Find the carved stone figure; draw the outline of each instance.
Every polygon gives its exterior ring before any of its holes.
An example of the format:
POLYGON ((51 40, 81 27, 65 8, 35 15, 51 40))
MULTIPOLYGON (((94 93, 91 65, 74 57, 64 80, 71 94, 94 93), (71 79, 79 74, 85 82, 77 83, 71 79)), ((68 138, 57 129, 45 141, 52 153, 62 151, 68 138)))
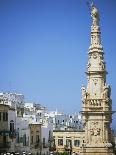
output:
POLYGON ((103 60, 100 60, 102 61, 98 64, 101 66, 102 70, 105 70, 105 64, 103 60))
POLYGON ((93 22, 93 26, 95 26, 99 24, 99 13, 97 9, 92 2, 91 7, 91 15, 93 22))
POLYGON ((109 84, 108 87, 108 91, 109 89, 108 94, 109 99, 111 95, 111 88, 109 84))
POLYGON ((87 64, 87 68, 89 68, 91 66, 90 59, 89 57, 89 60, 87 64))
POLYGON ((110 85, 107 85, 105 84, 103 92, 103 98, 110 98, 111 93, 111 89, 110 85))
POLYGON ((81 89, 82 91, 82 98, 85 99, 86 99, 87 95, 86 88, 82 85, 81 89))

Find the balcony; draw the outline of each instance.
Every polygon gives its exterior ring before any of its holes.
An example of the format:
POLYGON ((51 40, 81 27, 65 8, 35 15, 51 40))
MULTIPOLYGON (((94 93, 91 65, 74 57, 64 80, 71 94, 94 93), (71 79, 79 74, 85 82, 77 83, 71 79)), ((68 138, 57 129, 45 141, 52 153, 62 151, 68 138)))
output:
POLYGON ((72 151, 72 146, 65 145, 64 147, 65 151, 72 151))

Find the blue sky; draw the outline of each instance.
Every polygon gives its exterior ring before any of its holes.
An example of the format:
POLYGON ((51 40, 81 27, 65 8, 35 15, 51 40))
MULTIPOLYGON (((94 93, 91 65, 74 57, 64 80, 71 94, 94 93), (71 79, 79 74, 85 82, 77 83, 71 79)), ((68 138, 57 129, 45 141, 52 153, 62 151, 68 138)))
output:
MULTIPOLYGON (((81 87, 82 83, 86 85, 86 77, 85 73, 88 55, 87 54, 90 43, 90 32, 91 20, 90 13, 85 0, 9 0, 0 0, 0 57, 1 55, 0 64, 0 68, 1 72, 0 77, 0 91, 6 92, 7 91, 21 93, 25 94, 25 99, 29 101, 35 101, 47 106, 49 110, 53 110, 57 109, 66 113, 71 113, 81 111, 81 87)), ((116 99, 115 95, 116 89, 116 41, 116 1, 112 0, 108 1, 104 0, 94 0, 95 3, 99 9, 101 18, 100 22, 102 35, 102 39, 105 55, 105 59, 107 63, 107 70, 109 73, 107 77, 107 83, 110 83, 112 88, 113 110, 116 110, 116 99)))

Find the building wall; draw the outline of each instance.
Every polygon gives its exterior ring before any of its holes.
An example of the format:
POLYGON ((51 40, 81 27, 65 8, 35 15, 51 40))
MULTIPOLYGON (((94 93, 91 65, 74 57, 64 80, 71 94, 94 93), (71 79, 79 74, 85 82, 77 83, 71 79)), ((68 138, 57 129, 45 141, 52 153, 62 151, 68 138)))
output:
POLYGON ((53 126, 51 124, 45 123, 47 124, 42 125, 41 130, 41 134, 42 148, 42 154, 48 154, 49 150, 49 139, 50 137, 49 136, 51 135, 49 134, 53 132, 53 126))
POLYGON ((15 151, 16 136, 16 113, 15 109, 13 109, 9 108, 8 113, 8 129, 11 133, 15 133, 13 134, 10 136, 9 135, 9 140, 8 141, 10 142, 10 146, 9 151, 11 152, 15 151))
POLYGON ((40 153, 40 155, 42 150, 41 135, 41 124, 36 124, 38 123, 34 124, 29 124, 30 134, 30 142, 29 146, 30 144, 30 149, 31 153, 35 153, 33 154, 40 153))
POLYGON ((56 147, 56 153, 57 151, 60 152, 69 151, 77 153, 80 153, 80 147, 82 144, 84 140, 84 131, 78 131, 80 132, 76 131, 64 131, 58 130, 60 131, 54 130, 53 133, 54 138, 56 147))
MULTIPOLYGON (((3 115, 4 115, 4 112, 5 114, 8 114, 9 106, 8 105, 5 105, 3 103, 2 104, 0 104, 0 130, 8 130, 8 117, 7 117, 7 120, 6 119, 4 120, 4 116, 3 115)), ((2 101, 1 101, 2 102, 2 101)), ((7 116, 8 116, 8 115, 7 116)))
POLYGON ((30 132, 28 120, 26 120, 26 119, 21 117, 17 117, 16 126, 17 135, 16 140, 15 150, 18 152, 20 151, 21 152, 25 151, 23 152, 29 152, 30 150, 29 141, 30 143, 30 132))
POLYGON ((9 136, 8 125, 8 114, 9 106, 8 105, 4 105, 4 101, 1 101, 0 99, 0 152, 4 151, 2 150, 7 151, 8 150, 10 146, 9 145, 9 141, 8 140, 9 136))
POLYGON ((77 114, 70 115, 62 114, 54 114, 53 116, 53 114, 49 116, 48 121, 51 123, 53 123, 54 130, 63 130, 64 128, 64 130, 70 127, 80 130, 84 129, 83 128, 83 125, 81 117, 81 115, 77 114))

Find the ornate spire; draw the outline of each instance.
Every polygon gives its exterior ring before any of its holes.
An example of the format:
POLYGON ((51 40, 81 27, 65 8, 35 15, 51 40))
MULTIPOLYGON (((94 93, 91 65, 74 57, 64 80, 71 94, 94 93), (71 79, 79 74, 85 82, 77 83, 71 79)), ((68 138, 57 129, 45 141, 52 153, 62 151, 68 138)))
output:
POLYGON ((110 126, 110 124, 112 120, 112 101, 110 97, 111 93, 111 86, 106 84, 106 68, 105 66, 103 48, 101 42, 101 35, 99 23, 100 19, 98 10, 92 2, 91 7, 91 15, 92 19, 91 34, 91 43, 89 49, 88 55, 89 55, 87 67, 87 78, 88 82, 87 83, 87 87, 86 89, 83 85, 82 88, 82 103, 83 108, 82 111, 82 115, 85 126, 85 141, 83 145, 82 146, 82 152, 80 152, 84 155, 94 155, 92 154, 99 155, 104 155, 108 154, 114 155, 113 150, 113 143, 112 132, 110 126))
POLYGON ((104 58, 103 48, 101 42, 101 35, 99 23, 100 17, 99 19, 99 14, 98 10, 92 2, 91 7, 91 15, 92 19, 91 34, 91 43, 89 49, 89 53, 88 51, 89 57, 87 67, 87 75, 88 83, 87 88, 88 96, 91 98, 102 98, 101 93, 102 95, 103 89, 104 85, 105 87, 106 79, 106 68, 104 58))
POLYGON ((96 107, 97 106, 98 106, 97 108, 102 109, 102 110, 106 108, 105 105, 106 104, 101 101, 105 100, 109 100, 109 109, 111 112, 111 100, 110 96, 111 94, 111 90, 110 85, 107 85, 106 82, 106 76, 107 72, 106 71, 106 67, 104 59, 104 54, 102 45, 101 40, 101 35, 99 23, 99 12, 98 10, 92 2, 91 7, 91 15, 92 19, 91 34, 91 43, 89 49, 88 56, 87 73, 86 71, 87 76, 87 80, 88 80, 87 84, 87 88, 86 89, 83 85, 81 89, 82 91, 83 110, 84 111, 90 111, 94 109, 95 111, 96 107))

